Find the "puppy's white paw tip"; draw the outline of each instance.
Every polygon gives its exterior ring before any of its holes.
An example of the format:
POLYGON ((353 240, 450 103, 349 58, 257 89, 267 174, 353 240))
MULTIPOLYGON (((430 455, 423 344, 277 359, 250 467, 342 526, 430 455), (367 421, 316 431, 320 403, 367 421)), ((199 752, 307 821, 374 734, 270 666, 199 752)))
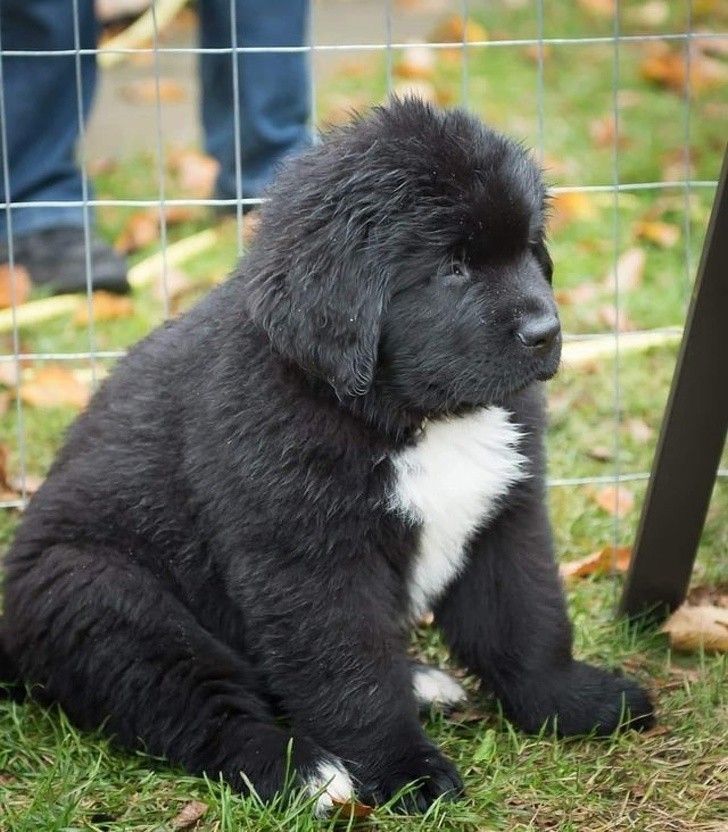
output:
POLYGON ((314 773, 305 779, 305 789, 311 795, 317 795, 314 808, 315 816, 322 817, 328 815, 333 809, 335 804, 348 802, 354 800, 354 786, 350 776, 342 764, 333 758, 320 762, 314 773))
POLYGON ((438 669, 424 666, 416 666, 413 672, 413 686, 415 697, 421 707, 438 706, 451 708, 463 704, 467 698, 466 692, 460 684, 448 674, 438 669))

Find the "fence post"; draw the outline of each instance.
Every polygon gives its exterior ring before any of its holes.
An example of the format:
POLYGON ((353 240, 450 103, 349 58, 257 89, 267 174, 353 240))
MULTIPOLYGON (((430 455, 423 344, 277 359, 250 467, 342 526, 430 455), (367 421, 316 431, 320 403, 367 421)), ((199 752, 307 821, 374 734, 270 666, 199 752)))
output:
POLYGON ((632 618, 648 615, 656 619, 680 605, 685 598, 728 427, 728 184, 728 151, 727 147, 688 314, 686 325, 638 529, 629 571, 620 604, 620 612, 632 618))

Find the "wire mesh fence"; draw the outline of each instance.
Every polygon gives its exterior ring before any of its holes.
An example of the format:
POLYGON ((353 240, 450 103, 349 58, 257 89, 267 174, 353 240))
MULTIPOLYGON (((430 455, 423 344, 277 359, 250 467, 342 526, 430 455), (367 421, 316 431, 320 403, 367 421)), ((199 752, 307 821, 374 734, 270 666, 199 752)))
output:
MULTIPOLYGON (((13 3, 5 4, 0 29, 0 116, 8 299, 0 315, 0 380, 6 393, 0 422, 6 459, 5 486, 0 505, 8 516, 23 506, 46 467, 74 408, 36 409, 27 393, 43 367, 68 367, 75 382, 92 388, 135 339, 181 308, 179 295, 192 299, 228 270, 244 251, 250 214, 260 196, 248 194, 241 149, 248 127, 240 99, 240 55, 302 55, 306 58, 310 134, 392 94, 414 93, 446 106, 462 105, 528 143, 546 170, 554 198, 552 235, 566 334, 566 369, 552 387, 554 430, 551 485, 565 496, 552 493, 561 545, 576 551, 595 535, 618 544, 628 541, 633 525, 619 498, 634 484, 638 492, 649 476, 649 463, 720 164, 728 112, 728 17, 719 3, 657 2, 506 0, 497 3, 462 0, 322 0, 308 4, 307 38, 292 46, 272 40, 252 47, 237 42, 242 4, 229 0, 229 40, 213 46, 199 44, 192 14, 206 8, 158 0, 142 16, 143 33, 134 39, 126 29, 88 47, 81 36, 93 11, 87 0, 64 0, 55 13, 70 15, 73 42, 62 48, 42 48, 34 41, 18 46, 9 25, 13 3), (6 80, 13 61, 73 61, 81 191, 78 199, 41 199, 14 193, 6 80), (183 185, 175 161, 179 102, 166 74, 178 65, 189 83, 203 55, 229 56, 233 111, 235 194, 229 197, 183 185), (17 216, 38 208, 53 211, 79 210, 86 243, 85 270, 86 298, 66 305, 24 299, 17 259, 17 216), (93 299, 92 240, 97 223, 107 238, 119 237, 139 212, 150 212, 156 230, 131 258, 135 290, 134 322, 102 314, 93 299), (102 122, 111 110, 93 116, 89 140, 85 131, 84 61, 100 60, 105 85, 147 79, 143 100, 134 102, 138 156, 119 150, 102 122), (580 516, 587 501, 603 499, 606 486, 616 489, 597 526, 579 530, 580 516), (178 291, 180 263, 193 275, 206 275, 192 291, 178 291), (213 211, 227 211, 232 215, 221 227, 213 211)), ((726 465, 721 468, 714 547, 726 546, 726 465)), ((186 120, 194 122, 193 93, 187 93, 186 120)))

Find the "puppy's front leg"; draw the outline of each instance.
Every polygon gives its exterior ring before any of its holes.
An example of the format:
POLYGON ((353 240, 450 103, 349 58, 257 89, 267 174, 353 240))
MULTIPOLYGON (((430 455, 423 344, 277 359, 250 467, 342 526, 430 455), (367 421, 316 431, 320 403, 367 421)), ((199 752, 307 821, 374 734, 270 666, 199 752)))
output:
POLYGON ((607 734, 621 726, 648 727, 652 722, 652 707, 645 693, 634 682, 610 672, 572 659, 572 637, 561 584, 555 562, 543 488, 532 479, 508 497, 511 508, 473 540, 468 566, 440 603, 436 617, 456 655, 498 695, 507 716, 525 731, 536 732, 548 721, 560 735, 607 734))
POLYGON ((382 803, 390 799, 407 784, 417 782, 417 788, 401 802, 405 809, 424 811, 439 795, 460 793, 462 785, 456 769, 421 730, 413 687, 412 672, 400 626, 386 603, 387 587, 369 587, 353 566, 348 575, 299 575, 287 584, 286 599, 274 600, 273 609, 306 610, 298 622, 269 616, 255 624, 266 682, 296 730, 338 756, 357 784, 357 791, 364 802, 382 803))

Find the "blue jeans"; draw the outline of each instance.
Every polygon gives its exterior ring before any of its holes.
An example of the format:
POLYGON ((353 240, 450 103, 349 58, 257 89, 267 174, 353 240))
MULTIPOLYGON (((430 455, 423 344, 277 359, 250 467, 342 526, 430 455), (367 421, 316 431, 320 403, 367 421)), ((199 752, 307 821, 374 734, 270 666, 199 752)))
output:
MULTIPOLYGON (((95 56, 82 56, 78 68, 75 56, 2 56, 5 125, 9 174, 9 194, 12 202, 81 201, 82 178, 74 157, 80 122, 85 122, 93 101, 97 75, 95 56), (77 82, 77 70, 80 75, 80 97, 77 82)), ((240 135, 240 166, 243 198, 258 197, 272 177, 280 160, 308 144, 309 80, 307 53, 243 53, 237 56, 240 135)), ((201 47, 232 47, 231 7, 234 3, 237 47, 303 46, 305 39, 307 0, 200 0, 201 47)), ((233 199, 238 195, 235 144, 235 108, 232 54, 201 54, 202 114, 206 150, 221 163, 216 196, 233 199)), ((74 50, 73 0, 0 0, 0 40, 3 53, 10 50, 74 50)), ((13 208, 12 232, 19 235, 51 227, 83 225, 82 207, 45 207, 13 208)), ((92 0, 77 0, 80 48, 95 49, 98 31, 92 0)), ((0 244, 5 242, 7 230, 6 210, 0 210, 0 244)), ((4 202, 7 188, 0 166, 0 197, 4 202)))

